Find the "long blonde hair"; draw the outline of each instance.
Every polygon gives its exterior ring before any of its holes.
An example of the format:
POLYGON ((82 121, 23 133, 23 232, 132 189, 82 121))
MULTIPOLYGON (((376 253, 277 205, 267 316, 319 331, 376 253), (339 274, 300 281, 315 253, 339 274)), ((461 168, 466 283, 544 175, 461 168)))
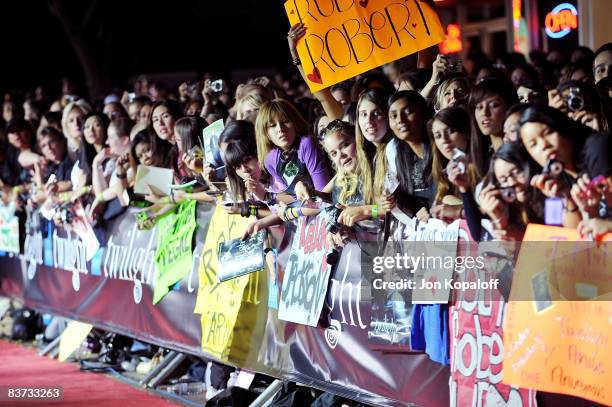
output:
POLYGON ((289 102, 283 99, 274 99, 263 104, 259 110, 255 124, 255 128, 257 147, 257 157, 261 168, 265 170, 264 162, 266 157, 276 146, 270 140, 268 134, 269 125, 275 120, 286 120, 292 122, 295 127, 297 139, 309 135, 311 132, 310 126, 295 107, 289 102))
MULTIPOLYGON (((341 168, 336 168, 337 173, 333 183, 339 190, 338 199, 338 203, 346 204, 349 199, 359 193, 360 185, 363 181, 361 174, 360 166, 358 164, 354 172, 348 172, 341 168)), ((339 120, 334 120, 328 124, 328 125, 322 132, 323 137, 322 142, 323 144, 325 138, 333 134, 339 134, 344 135, 353 139, 355 143, 355 127, 351 123, 339 120)))
POLYGON ((73 109, 77 109, 81 112, 84 120, 87 115, 92 109, 88 102, 83 99, 78 99, 80 100, 73 101, 67 104, 64 108, 62 112, 62 117, 61 121, 62 131, 65 137, 70 137, 68 130, 68 117, 70 113, 73 109))
POLYGON ((360 128, 359 121, 359 107, 363 100, 368 101, 379 107, 385 116, 387 116, 386 101, 387 95, 381 88, 373 88, 365 91, 360 95, 357 105, 357 118, 355 128, 358 166, 363 183, 363 191, 364 199, 366 204, 371 204, 375 202, 375 197, 380 196, 383 194, 387 169, 387 161, 385 151, 386 145, 391 137, 390 128, 380 144, 376 145, 366 140, 360 128), (372 174, 372 162, 374 166, 374 174, 372 174))

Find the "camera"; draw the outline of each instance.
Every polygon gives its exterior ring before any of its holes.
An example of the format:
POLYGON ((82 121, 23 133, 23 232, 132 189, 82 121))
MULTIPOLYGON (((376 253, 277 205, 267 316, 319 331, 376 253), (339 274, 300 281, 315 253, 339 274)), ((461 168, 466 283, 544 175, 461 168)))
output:
POLYGON ((515 187, 503 187, 505 188, 500 188, 500 194, 503 201, 507 203, 511 203, 515 201, 517 197, 515 187))
POLYGON ((559 177, 563 172, 564 170, 564 164, 560 161, 554 159, 550 159, 546 164, 543 169, 542 174, 548 175, 549 176, 555 178, 559 177))
POLYGON ((218 79, 219 80, 212 81, 210 84, 210 88, 213 92, 218 93, 222 92, 223 88, 223 84, 222 80, 218 79))
POLYGON ((468 160, 467 156, 464 152, 457 148, 454 148, 453 151, 452 161, 454 162, 456 167, 462 175, 466 170, 467 159, 468 160))
POLYGON ((341 224, 338 224, 338 219, 341 213, 341 209, 336 207, 331 207, 328 211, 328 221, 326 225, 326 230, 330 233, 335 234, 339 232, 341 228, 341 224))
POLYGON ((570 111, 574 112, 582 110, 584 107, 584 99, 581 93, 579 88, 575 87, 570 87, 566 100, 568 108, 570 111))
POLYGON ((129 92, 131 93, 128 93, 128 102, 131 103, 135 100, 136 96, 137 95, 133 92, 129 92))

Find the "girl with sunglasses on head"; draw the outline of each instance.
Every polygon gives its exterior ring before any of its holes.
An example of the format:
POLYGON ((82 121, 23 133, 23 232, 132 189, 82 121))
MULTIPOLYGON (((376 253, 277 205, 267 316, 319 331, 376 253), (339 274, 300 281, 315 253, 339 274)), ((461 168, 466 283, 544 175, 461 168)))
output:
POLYGON ((315 191, 321 191, 330 179, 324 156, 310 132, 310 127, 293 105, 283 99, 276 99, 262 105, 257 117, 255 128, 258 160, 260 164, 271 175, 272 187, 275 192, 284 192, 290 194, 295 194, 296 198, 301 201, 310 199, 315 191))

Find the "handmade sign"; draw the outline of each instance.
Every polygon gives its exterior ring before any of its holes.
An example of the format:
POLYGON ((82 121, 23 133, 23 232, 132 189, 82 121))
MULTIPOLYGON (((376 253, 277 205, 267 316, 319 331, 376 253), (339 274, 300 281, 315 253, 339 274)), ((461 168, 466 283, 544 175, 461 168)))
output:
POLYGON ((249 338, 255 324, 256 316, 256 308, 246 306, 246 302, 254 302, 259 301, 260 272, 251 273, 222 282, 218 280, 219 269, 218 256, 219 243, 241 237, 248 224, 255 219, 228 214, 221 206, 217 205, 209 226, 201 257, 199 272, 199 279, 200 283, 194 312, 201 314, 202 336, 202 351, 224 360, 244 358, 249 351, 249 338))
POLYGON ((265 236, 265 231, 261 231, 245 240, 239 238, 219 243, 218 255, 219 267, 217 276, 221 282, 260 270, 264 269, 263 248, 265 236))
POLYGON ((218 140, 220 135, 224 129, 224 124, 223 119, 219 119, 208 126, 202 131, 203 143, 206 163, 210 164, 217 163, 216 157, 219 153, 218 140))
POLYGON ((171 169, 156 167, 142 165, 138 165, 134 189, 134 193, 144 195, 152 193, 163 196, 166 196, 170 194, 170 189, 173 179, 173 172, 171 169))
MULTIPOLYGON (((501 364, 505 357, 505 348, 502 339, 503 333, 502 324, 507 300, 498 290, 458 290, 449 312, 450 341, 451 353, 450 406, 468 406, 481 407, 495 405, 520 406, 536 406, 535 391, 525 388, 520 388, 503 383, 502 378, 506 375, 505 366, 501 364)), ((461 273, 456 273, 456 280, 463 282, 488 281, 505 273, 509 261, 503 254, 501 243, 497 242, 478 243, 473 240, 466 222, 461 220, 459 232, 458 256, 471 257, 483 256, 485 260, 485 268, 471 267, 467 268, 461 273), (498 253, 494 256, 490 253, 494 250, 498 253)), ((483 220, 483 227, 490 229, 490 225, 483 220)))
POLYGON ((612 335, 612 303, 610 299, 609 283, 612 274, 609 242, 612 238, 610 234, 606 235, 603 242, 581 241, 577 230, 539 225, 529 225, 522 243, 504 323, 504 383, 530 387, 540 390, 577 396, 607 405, 612 405, 612 394, 608 386, 612 379, 612 347, 610 343, 612 335))
POLYGON ((197 201, 192 200, 182 201, 176 210, 176 214, 165 216, 157 222, 158 238, 158 243, 155 256, 155 262, 157 269, 157 277, 153 299, 153 303, 156 304, 167 294, 171 286, 188 275, 191 269, 192 257, 192 247, 193 233, 197 226, 195 215, 197 201))
POLYGON ((301 21, 307 28, 306 34, 297 44, 297 50, 311 91, 315 92, 397 59, 442 42, 445 37, 444 30, 435 11, 423 0, 289 0, 284 4, 291 26, 301 21))
POLYGON ((326 238, 327 234, 326 224, 328 219, 326 212, 314 217, 300 218, 298 230, 293 240, 290 254, 282 281, 281 296, 278 315, 279 319, 311 326, 317 326, 327 291, 331 267, 327 262, 327 255, 332 251, 326 238))
POLYGON ((14 214, 14 207, 10 208, 1 204, 0 209, 0 251, 6 252, 19 253, 20 249, 19 240, 19 223, 18 219, 14 214))
POLYGON ((458 238, 459 221, 457 221, 449 225, 438 219, 430 219, 425 223, 419 223, 416 231, 408 240, 418 242, 437 242, 441 244, 422 244, 417 247, 422 250, 413 254, 421 257, 421 261, 414 271, 414 279, 416 283, 416 288, 413 293, 411 301, 415 304, 444 304, 448 303, 451 290, 446 282, 452 279, 456 257, 456 242, 458 238), (452 244, 443 244, 443 242, 452 242, 452 244))

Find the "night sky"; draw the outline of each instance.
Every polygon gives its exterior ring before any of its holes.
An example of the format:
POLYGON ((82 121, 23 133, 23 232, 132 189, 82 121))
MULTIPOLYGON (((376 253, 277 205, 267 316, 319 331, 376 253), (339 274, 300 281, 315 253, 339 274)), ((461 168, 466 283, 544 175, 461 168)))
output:
MULTIPOLYGON (((91 42, 97 54, 108 64, 113 85, 124 86, 128 78, 139 74, 174 71, 213 71, 216 75, 227 76, 231 68, 287 68, 289 59, 286 36, 289 27, 282 0, 242 0, 238 1, 178 0, 159 2, 136 0, 99 0, 88 25, 79 28, 91 42)), ((44 85, 55 91, 59 91, 59 78, 67 75, 83 85, 84 77, 78 60, 59 20, 51 14, 47 0, 3 1, 0 28, 3 55, 1 68, 0 90, 7 91, 44 85)), ((64 0, 72 15, 78 18, 92 1, 64 0)))

